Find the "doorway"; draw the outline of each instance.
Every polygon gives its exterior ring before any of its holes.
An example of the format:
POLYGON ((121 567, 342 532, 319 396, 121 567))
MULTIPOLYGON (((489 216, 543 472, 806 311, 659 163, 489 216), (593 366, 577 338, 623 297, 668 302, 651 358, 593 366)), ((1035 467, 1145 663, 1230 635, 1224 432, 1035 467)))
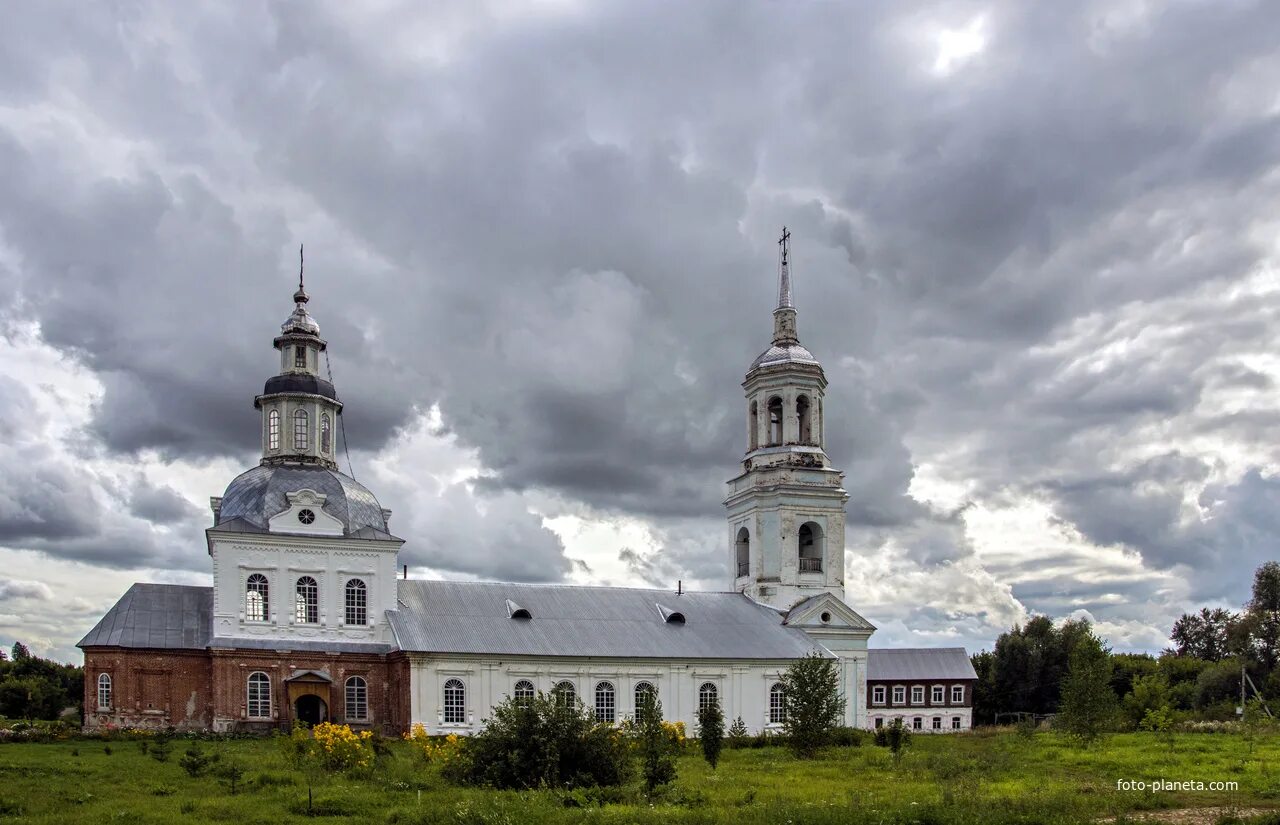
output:
POLYGON ((309 726, 314 726, 327 721, 327 706, 324 700, 313 694, 306 694, 298 698, 295 703, 295 719, 309 726))

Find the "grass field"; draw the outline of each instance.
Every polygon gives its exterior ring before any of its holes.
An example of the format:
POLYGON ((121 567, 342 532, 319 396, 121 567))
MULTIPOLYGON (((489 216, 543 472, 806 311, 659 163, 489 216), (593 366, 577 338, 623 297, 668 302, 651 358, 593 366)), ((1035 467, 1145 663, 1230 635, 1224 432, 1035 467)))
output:
MULTIPOLYGON (((400 742, 368 777, 327 777, 316 786, 316 806, 329 822, 420 823, 826 823, 917 823, 1085 822, 1161 809, 1210 807, 1280 809, 1280 735, 1263 735, 1249 742, 1234 734, 1179 734, 1170 739, 1150 734, 1117 734, 1084 751, 1051 733, 1025 738, 1012 733, 917 737, 896 768, 887 750, 869 745, 831 750, 821 759, 801 763, 780 747, 726 751, 718 770, 711 771, 692 746, 680 760, 678 781, 652 801, 635 788, 613 793, 614 802, 600 804, 590 793, 557 791, 503 792, 449 786, 432 767, 419 766, 400 742), (1237 782, 1238 790, 1158 792, 1116 789, 1119 780, 1154 781, 1237 782)), ((47 823, 158 823, 191 822, 279 823, 306 821, 306 780, 288 770, 278 749, 269 739, 200 743, 205 752, 217 751, 249 768, 243 785, 234 796, 221 780, 188 777, 176 762, 188 744, 177 739, 166 763, 143 754, 137 742, 72 741, 49 744, 0 744, 0 822, 47 823)))

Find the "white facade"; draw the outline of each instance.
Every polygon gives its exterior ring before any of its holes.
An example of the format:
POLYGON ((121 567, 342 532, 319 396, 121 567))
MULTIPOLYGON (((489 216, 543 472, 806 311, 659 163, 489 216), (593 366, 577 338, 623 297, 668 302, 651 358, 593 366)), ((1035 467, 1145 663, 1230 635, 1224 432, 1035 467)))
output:
POLYGON ((972 707, 964 707, 930 706, 885 708, 872 706, 868 715, 870 728, 874 729, 890 725, 895 718, 901 719, 904 726, 914 733, 952 733, 972 729, 972 707))

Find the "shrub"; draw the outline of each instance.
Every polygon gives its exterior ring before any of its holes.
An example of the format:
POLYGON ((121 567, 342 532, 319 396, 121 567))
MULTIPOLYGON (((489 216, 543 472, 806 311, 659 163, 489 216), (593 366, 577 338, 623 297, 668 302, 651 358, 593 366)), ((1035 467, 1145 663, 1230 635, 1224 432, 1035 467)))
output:
POLYGON ((856 728, 842 726, 833 728, 830 733, 830 744, 839 747, 860 747, 864 736, 864 731, 856 728))
POLYGON ((699 708, 698 717, 698 732, 699 742, 704 758, 713 770, 716 768, 723 744, 724 730, 724 717, 717 697, 713 698, 707 705, 699 708))
POLYGON ((201 751, 197 745, 192 744, 179 760, 179 764, 190 777, 197 778, 203 775, 210 765, 211 759, 201 751))
POLYGON ((348 726, 324 722, 315 726, 312 731, 312 737, 319 747, 318 754, 325 768, 330 771, 339 772, 371 767, 374 759, 373 736, 371 731, 364 731, 357 733, 348 726))
MULTIPOLYGON (((431 749, 429 759, 444 757, 442 776, 453 782, 519 789, 546 787, 566 788, 622 784, 629 778, 631 767, 626 736, 619 730, 596 720, 593 713, 579 703, 567 705, 546 694, 540 693, 532 699, 509 699, 495 707, 483 730, 457 744, 453 751, 446 740, 445 751, 439 752, 436 745, 414 745, 421 750, 431 749)), ((670 735, 658 723, 656 727, 665 742, 670 735)))
POLYGON ((1061 706, 1055 721, 1069 734, 1087 744, 1114 725, 1116 718, 1116 696, 1110 685, 1111 671, 1110 655, 1097 637, 1090 632, 1082 637, 1071 652, 1068 673, 1063 685, 1061 706))
POLYGON ((246 772, 245 768, 239 760, 231 759, 222 760, 215 772, 216 776, 226 783, 231 795, 236 794, 246 772))
POLYGON ((661 702, 650 692, 643 692, 641 706, 637 708, 636 738, 641 762, 641 770, 647 792, 651 794, 657 787, 671 782, 676 776, 676 766, 671 737, 663 727, 661 702))
POLYGON ((798 758, 813 758, 821 747, 829 743, 832 729, 836 727, 844 712, 844 704, 838 688, 839 680, 836 660, 822 655, 815 651, 793 662, 780 679, 784 691, 785 713, 783 724, 789 745, 798 758))
POLYGON ((909 746, 911 734, 902 721, 901 717, 896 717, 887 725, 876 729, 874 740, 876 745, 886 747, 890 750, 895 767, 900 763, 902 755, 909 746))
POLYGON ((741 747, 740 743, 747 738, 748 734, 745 724, 741 716, 737 716, 727 731, 727 737, 731 747, 741 747))

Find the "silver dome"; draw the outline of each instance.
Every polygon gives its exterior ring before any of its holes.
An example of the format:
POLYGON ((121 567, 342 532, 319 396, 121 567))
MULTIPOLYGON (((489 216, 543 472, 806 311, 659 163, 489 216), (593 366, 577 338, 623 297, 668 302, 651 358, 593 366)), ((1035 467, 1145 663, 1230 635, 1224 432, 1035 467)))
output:
POLYGON ((327 497, 322 509, 343 523, 344 533, 349 535, 369 526, 383 533, 389 532, 380 504, 370 491, 354 479, 338 471, 319 466, 299 465, 260 465, 243 473, 232 481, 224 493, 218 519, 219 525, 238 517, 263 530, 268 529, 269 518, 289 508, 286 493, 308 488, 327 497))
POLYGON ((754 360, 750 369, 761 367, 792 363, 820 366, 816 358, 804 347, 796 343, 785 345, 773 345, 754 360))

